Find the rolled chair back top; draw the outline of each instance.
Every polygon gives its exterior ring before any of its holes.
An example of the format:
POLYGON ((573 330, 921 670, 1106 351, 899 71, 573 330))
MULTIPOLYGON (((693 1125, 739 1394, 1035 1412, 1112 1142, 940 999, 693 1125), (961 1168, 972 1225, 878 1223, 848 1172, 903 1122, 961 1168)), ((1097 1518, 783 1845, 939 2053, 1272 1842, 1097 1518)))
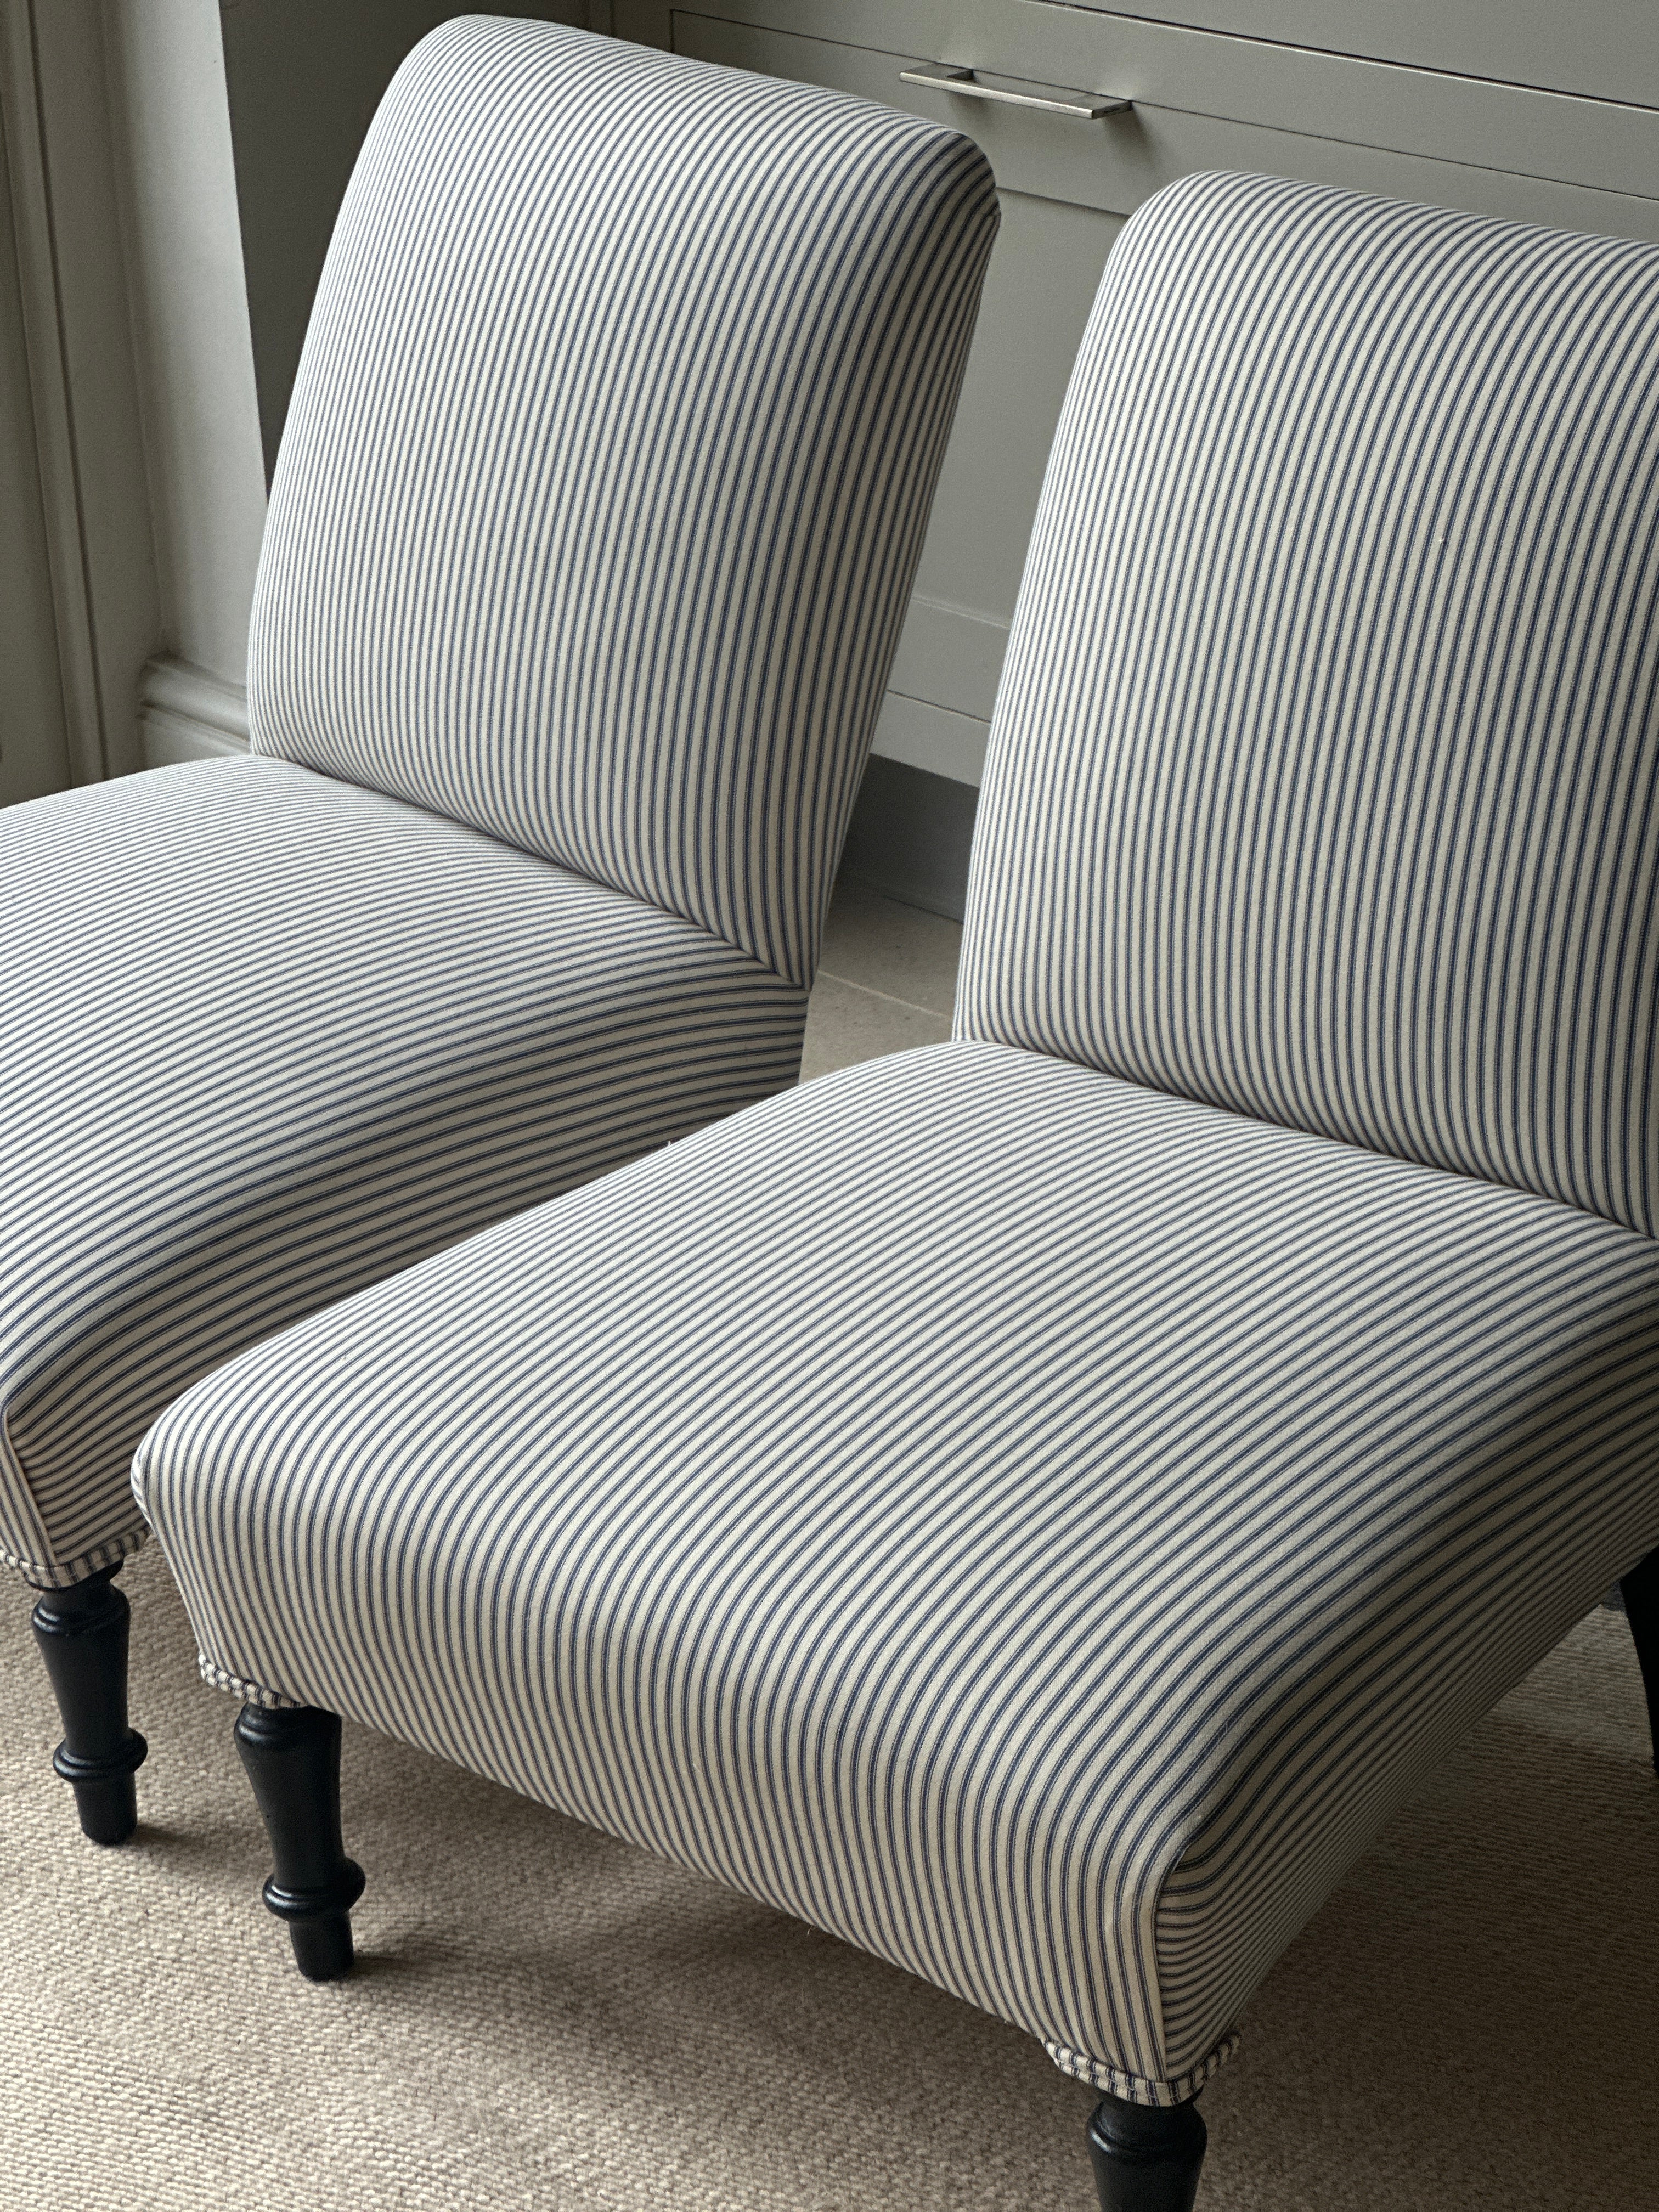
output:
POLYGON ((377 112, 347 192, 319 290, 281 447, 256 593, 248 682, 253 747, 409 799, 684 916, 800 984, 811 981, 828 890, 907 602, 997 221, 994 185, 984 157, 962 136, 866 102, 536 22, 461 17, 430 33, 404 62, 377 112))
POLYGON ((1071 385, 1047 477, 996 713, 973 866, 958 1027, 1231 1109, 1559 1199, 1653 1236, 1659 1204, 1659 247, 1551 231, 1262 177, 1188 177, 1144 205, 1114 250, 1071 385))

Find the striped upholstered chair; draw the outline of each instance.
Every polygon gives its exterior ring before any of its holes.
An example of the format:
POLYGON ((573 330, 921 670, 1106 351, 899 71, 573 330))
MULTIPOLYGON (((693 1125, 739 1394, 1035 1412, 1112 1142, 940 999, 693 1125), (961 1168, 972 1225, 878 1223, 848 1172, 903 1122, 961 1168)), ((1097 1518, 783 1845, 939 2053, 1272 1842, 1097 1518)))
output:
POLYGON ((137 1438, 181 1388, 265 1333, 471 1231, 793 1082, 828 891, 914 572, 997 219, 990 172, 964 137, 874 106, 529 22, 450 22, 417 48, 387 94, 350 185, 318 298, 276 477, 249 656, 252 757, 171 768, 15 809, 0 818, 0 932, 5 940, 6 1081, 0 1093, 0 1555, 42 1591, 34 1620, 67 1729, 57 1762, 99 1841, 130 1832, 142 1741, 125 1722, 126 1603, 109 1579, 143 1533, 129 1480, 137 1438))
MULTIPOLYGON (((137 1485, 185 1592, 208 1679, 247 1701, 238 1728, 278 1862, 269 1895, 312 1972, 343 1968, 358 1873, 343 1857, 331 1773, 342 1711, 765 1899, 1018 2024, 1103 2094, 1091 2133, 1104 2204, 1170 2212, 1192 2205, 1205 2133, 1192 2101, 1231 2052, 1250 1990, 1389 1814, 1461 1733, 1659 1539, 1659 249, 1224 174, 1178 183, 1132 221, 1109 264, 1057 436, 1002 686, 976 848, 956 1039, 799 1088, 447 1253, 228 1364, 171 1408, 139 1452, 137 1485)), ((1652 1568, 1629 1582, 1652 1653, 1652 1568)))

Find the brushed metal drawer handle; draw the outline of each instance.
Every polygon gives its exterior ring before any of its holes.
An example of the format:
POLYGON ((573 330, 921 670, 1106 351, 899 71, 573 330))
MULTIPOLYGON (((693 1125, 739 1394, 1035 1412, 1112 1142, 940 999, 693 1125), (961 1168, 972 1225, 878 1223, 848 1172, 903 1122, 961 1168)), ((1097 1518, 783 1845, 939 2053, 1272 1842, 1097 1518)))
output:
POLYGON ((1125 98, 1050 88, 1041 94, 1010 91, 979 82, 973 69, 939 64, 900 71, 901 81, 968 97, 1092 120, 1131 109, 1132 102, 1125 98))

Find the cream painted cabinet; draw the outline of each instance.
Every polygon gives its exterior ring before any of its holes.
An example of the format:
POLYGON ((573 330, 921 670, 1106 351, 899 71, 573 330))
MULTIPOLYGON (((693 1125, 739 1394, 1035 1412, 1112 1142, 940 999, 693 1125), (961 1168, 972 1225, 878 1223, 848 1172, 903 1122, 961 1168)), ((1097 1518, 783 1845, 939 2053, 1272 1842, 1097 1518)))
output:
POLYGON ((1212 167, 1267 172, 1552 224, 1659 240, 1659 8, 1653 0, 1589 0, 1566 16, 1527 0, 1472 0, 1452 9, 1414 0, 1391 8, 1332 0, 1160 0, 1157 17, 1056 0, 708 0, 692 9, 648 0, 617 0, 595 27, 708 60, 836 86, 955 124, 981 144, 996 172, 1004 212, 964 391, 905 634, 876 742, 878 754, 961 784, 977 782, 999 669, 1046 455, 1071 363, 1108 251, 1123 220, 1146 196, 1180 174, 1212 167), (1120 94, 1129 109, 1097 119, 988 101, 906 82, 903 72, 935 61, 970 68, 993 87, 1040 98, 1052 87, 1120 94))

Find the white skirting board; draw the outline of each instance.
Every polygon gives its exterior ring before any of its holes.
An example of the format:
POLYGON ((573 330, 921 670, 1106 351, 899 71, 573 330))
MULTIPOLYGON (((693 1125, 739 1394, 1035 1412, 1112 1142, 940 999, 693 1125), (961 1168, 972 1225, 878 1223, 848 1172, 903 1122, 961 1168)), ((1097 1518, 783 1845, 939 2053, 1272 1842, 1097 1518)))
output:
POLYGON ((161 656, 146 664, 140 683, 139 718, 143 766, 148 769, 246 752, 250 739, 246 691, 191 662, 161 656))

